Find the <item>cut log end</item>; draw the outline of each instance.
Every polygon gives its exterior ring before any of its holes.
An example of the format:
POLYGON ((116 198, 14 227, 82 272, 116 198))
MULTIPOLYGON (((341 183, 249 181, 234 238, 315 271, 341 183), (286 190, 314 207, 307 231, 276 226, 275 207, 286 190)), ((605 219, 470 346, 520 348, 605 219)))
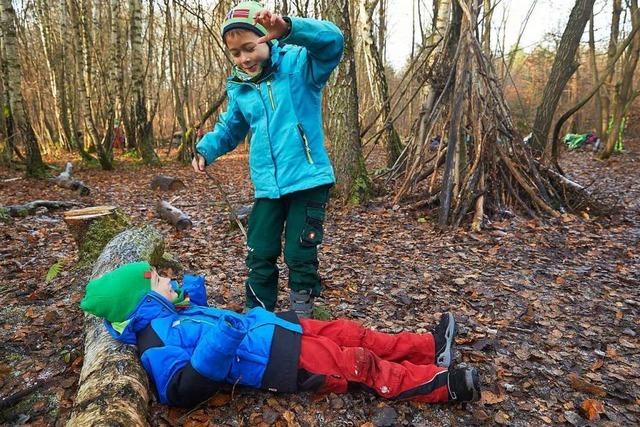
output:
POLYGON ((91 262, 96 259, 103 247, 117 234, 124 230, 129 224, 130 220, 114 206, 97 206, 81 209, 75 209, 65 212, 63 217, 76 243, 79 250, 80 263, 83 264, 91 262))
POLYGON ((111 215, 115 214, 117 208, 114 206, 97 206, 79 209, 75 209, 71 210, 65 212, 63 216, 65 221, 76 221, 85 220, 93 218, 97 218, 102 216, 111 215))

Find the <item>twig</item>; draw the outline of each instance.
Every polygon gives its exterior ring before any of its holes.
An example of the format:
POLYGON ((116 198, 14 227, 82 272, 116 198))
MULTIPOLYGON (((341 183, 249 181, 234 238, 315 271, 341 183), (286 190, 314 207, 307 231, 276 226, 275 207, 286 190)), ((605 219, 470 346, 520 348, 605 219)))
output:
POLYGON ((214 183, 223 197, 223 199, 229 210, 233 220, 236 222, 243 235, 246 243, 248 239, 247 233, 242 223, 239 219, 235 211, 228 198, 227 194, 222 187, 219 181, 205 169, 206 174, 214 183))
POLYGON ((0 399, 0 410, 11 407, 18 403, 23 399, 42 387, 47 386, 58 376, 63 374, 67 372, 68 367, 59 373, 45 380, 39 381, 34 384, 7 397, 0 399))

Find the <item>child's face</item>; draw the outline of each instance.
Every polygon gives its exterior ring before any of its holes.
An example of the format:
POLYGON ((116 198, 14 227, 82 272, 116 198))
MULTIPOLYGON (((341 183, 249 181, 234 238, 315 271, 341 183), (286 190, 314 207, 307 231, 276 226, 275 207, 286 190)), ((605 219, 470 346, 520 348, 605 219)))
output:
POLYGON ((269 46, 265 43, 257 43, 259 36, 251 31, 248 30, 244 31, 233 31, 225 35, 225 41, 227 46, 236 65, 251 76, 257 76, 262 70, 262 62, 269 58, 269 46))
POLYGON ((164 277, 159 275, 155 269, 153 268, 151 278, 151 289, 156 292, 162 295, 170 301, 173 301, 178 295, 173 289, 170 283, 170 278, 164 277))

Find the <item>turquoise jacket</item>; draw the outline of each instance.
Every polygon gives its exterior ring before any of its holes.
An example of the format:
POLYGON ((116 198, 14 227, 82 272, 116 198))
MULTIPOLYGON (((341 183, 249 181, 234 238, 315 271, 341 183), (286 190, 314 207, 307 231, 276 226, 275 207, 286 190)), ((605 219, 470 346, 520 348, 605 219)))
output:
POLYGON ((335 182, 335 177, 328 154, 324 146, 324 135, 322 123, 322 91, 332 71, 339 63, 343 50, 343 35, 333 23, 306 18, 290 17, 291 30, 288 36, 279 42, 274 40, 271 49, 271 68, 256 82, 244 82, 232 77, 227 80, 228 110, 221 114, 212 132, 207 133, 197 145, 197 150, 205 159, 207 165, 236 147, 250 131, 251 135, 249 153, 250 173, 255 189, 256 198, 279 198, 283 195, 335 182))

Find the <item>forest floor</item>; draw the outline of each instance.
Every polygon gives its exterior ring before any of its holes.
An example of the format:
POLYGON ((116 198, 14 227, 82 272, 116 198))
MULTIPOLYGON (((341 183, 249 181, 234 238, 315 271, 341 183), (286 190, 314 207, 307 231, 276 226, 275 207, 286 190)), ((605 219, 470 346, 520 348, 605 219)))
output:
MULTIPOLYGON (((640 141, 628 142, 626 154, 616 156, 608 163, 596 162, 588 151, 564 153, 562 164, 570 176, 600 192, 620 196, 621 208, 608 218, 564 216, 543 221, 511 217, 492 220, 483 233, 440 233, 432 222, 433 212, 396 210, 383 196, 362 207, 330 206, 320 261, 325 290, 321 303, 332 317, 353 318, 381 331, 429 331, 442 312, 453 310, 461 326, 458 338, 459 362, 478 367, 482 374, 483 400, 474 404, 436 405, 383 401, 361 391, 345 395, 278 395, 260 391, 238 390, 232 395, 218 395, 192 412, 152 404, 151 425, 276 425, 285 426, 498 425, 640 425, 640 141)), ((42 212, 0 227, 0 425, 63 425, 72 409, 83 353, 82 314, 78 307, 89 270, 75 267, 77 253, 60 211, 42 212), (63 261, 62 271, 48 283, 44 279, 52 264, 63 261)), ((0 205, 20 204, 38 199, 77 201, 85 205, 116 204, 139 223, 151 223, 161 231, 169 250, 191 271, 206 275, 210 301, 231 308, 243 304, 244 242, 239 230, 230 230, 225 206, 213 183, 192 173, 189 167, 170 163, 158 168, 147 168, 131 162, 121 162, 114 173, 76 166, 75 176, 92 188, 92 195, 81 198, 68 190, 41 181, 22 179, 19 171, 0 169, 0 205), (164 196, 190 215, 195 225, 190 231, 179 233, 153 216, 157 195, 148 186, 156 173, 180 177, 188 187, 164 196)), ((211 170, 224 184, 235 207, 250 202, 252 197, 245 153, 228 155, 211 170)), ((286 271, 283 267, 281 290, 286 289, 286 271)), ((286 308, 285 291, 280 306, 286 308)))

